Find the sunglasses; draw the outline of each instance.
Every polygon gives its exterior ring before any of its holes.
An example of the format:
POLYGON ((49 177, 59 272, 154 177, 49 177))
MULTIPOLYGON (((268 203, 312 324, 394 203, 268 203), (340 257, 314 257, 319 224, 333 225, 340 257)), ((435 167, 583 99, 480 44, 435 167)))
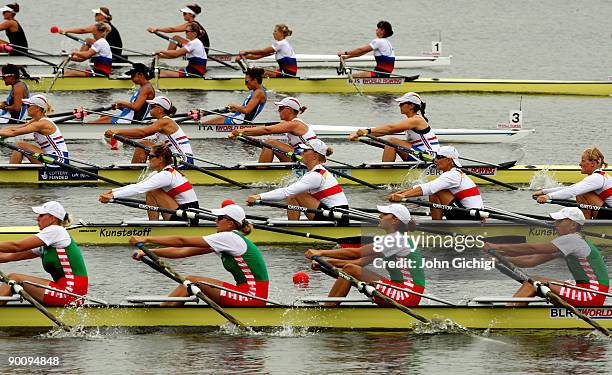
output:
POLYGON ((154 154, 150 154, 148 155, 149 159, 154 158, 162 157, 160 156, 162 155, 154 154))
POLYGON ((440 160, 445 159, 448 157, 441 155, 437 154, 435 157, 436 160, 440 160))
POLYGON ((288 107, 284 106, 279 106, 278 108, 278 112, 280 112, 284 110, 284 109, 288 107))
POLYGON ((218 215, 216 219, 217 221, 228 220, 233 221, 235 220, 225 215, 220 215, 219 216, 218 215))

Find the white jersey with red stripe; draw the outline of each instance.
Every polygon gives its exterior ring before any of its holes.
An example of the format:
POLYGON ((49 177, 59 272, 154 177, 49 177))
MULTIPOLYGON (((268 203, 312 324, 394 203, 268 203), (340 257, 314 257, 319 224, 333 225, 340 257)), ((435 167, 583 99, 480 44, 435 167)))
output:
MULTIPOLYGON (((40 120, 47 120, 55 127, 55 131, 50 135, 44 135, 37 132, 33 132, 32 134, 35 140, 41 149, 47 154, 55 155, 59 157, 69 157, 67 146, 63 136, 59 128, 50 118, 45 117, 40 120)), ((59 158, 59 161, 66 162, 61 158, 59 158)))
POLYGON ((113 198, 124 198, 148 192, 157 189, 161 189, 170 195, 180 205, 197 201, 197 197, 192 186, 186 177, 172 167, 168 166, 161 171, 152 173, 145 179, 137 183, 113 189, 112 190, 113 198))
MULTIPOLYGON (((192 162, 193 153, 189 138, 187 136, 181 127, 177 123, 178 129, 175 133, 170 135, 166 135, 161 133, 156 133, 157 141, 165 145, 170 148, 173 153, 177 153, 182 155, 184 161, 192 162)), ((164 118, 171 118, 168 116, 164 116, 164 118)))
POLYGON ((300 136, 295 135, 290 133, 286 133, 287 137, 288 144, 295 148, 301 143, 306 144, 311 140, 317 138, 316 134, 309 125, 302 120, 298 118, 294 118, 293 121, 298 121, 306 125, 308 129, 306 133, 300 136))
POLYGON ((421 187, 424 196, 432 195, 443 190, 449 190, 464 208, 483 208, 484 206, 483 200, 475 183, 466 175, 461 171, 454 167, 450 170, 445 172, 433 181, 415 186, 421 187))
POLYGON ((319 164, 310 171, 306 173, 296 182, 288 186, 260 194, 261 200, 267 200, 274 201, 283 200, 291 196, 306 192, 311 195, 329 208, 340 206, 348 205, 348 201, 341 187, 332 173, 326 170, 323 166, 319 164))
POLYGON ((605 203, 606 207, 612 207, 612 179, 602 170, 595 170, 593 173, 577 183, 567 187, 560 187, 545 189, 541 191, 552 199, 572 199, 579 195, 581 195, 589 192, 593 192, 599 196, 605 203))
POLYGON ((411 145, 413 149, 424 152, 431 151, 436 151, 440 149, 440 144, 438 138, 433 129, 428 125, 427 128, 422 130, 417 130, 409 129, 405 131, 406 139, 411 145))

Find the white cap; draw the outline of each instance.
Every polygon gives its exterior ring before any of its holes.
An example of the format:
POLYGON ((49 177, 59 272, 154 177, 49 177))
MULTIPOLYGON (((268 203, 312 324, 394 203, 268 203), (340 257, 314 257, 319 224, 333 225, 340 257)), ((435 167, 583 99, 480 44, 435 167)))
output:
POLYGON ((109 18, 109 15, 107 14, 99 8, 95 9, 92 9, 92 12, 95 14, 100 14, 107 18, 109 18))
POLYGON ((462 167, 462 166, 459 160, 459 153, 455 147, 451 146, 443 146, 435 153, 438 155, 453 159, 454 164, 458 167, 462 167))
POLYGON ((231 204, 219 209, 212 209, 211 211, 213 215, 220 216, 227 216, 239 223, 242 223, 246 216, 245 212, 242 207, 236 204, 231 204))
POLYGON ((581 225, 585 225, 586 219, 583 213, 579 208, 575 207, 566 207, 557 212, 551 213, 550 217, 556 220, 569 219, 581 225))
POLYGON ((45 203, 41 206, 36 206, 32 207, 33 211, 38 214, 50 214, 58 219, 63 221, 66 217, 66 212, 62 205, 55 201, 50 201, 45 203))
POLYGON ((422 105, 422 101, 420 97, 417 93, 413 92, 409 92, 398 98, 394 99, 396 102, 403 103, 409 102, 420 106, 422 105))
POLYGON ((27 105, 35 105, 45 110, 48 108, 48 102, 45 96, 40 94, 37 94, 37 95, 30 96, 32 97, 26 99, 22 99, 22 102, 27 105))
POLYGON ((0 13, 3 13, 9 11, 7 12, 11 12, 15 14, 16 14, 15 10, 7 6, 4 6, 0 8, 0 13))
POLYGON ((307 142, 307 144, 301 143, 297 146, 301 149, 304 150, 312 150, 319 154, 323 156, 327 156, 328 147, 327 146, 322 140, 318 139, 313 139, 307 142))
POLYGON ((195 15, 197 14, 191 9, 187 7, 183 7, 185 8, 181 8, 180 11, 182 13, 189 13, 195 15))
POLYGON ((166 110, 170 110, 172 106, 172 102, 167 97, 163 96, 157 96, 153 98, 155 99, 145 101, 150 104, 155 104, 159 105, 166 110))
POLYGON ((280 102, 274 102, 275 105, 280 106, 286 106, 291 108, 297 111, 301 110, 302 106, 298 99, 297 99, 293 97, 285 97, 287 98, 283 98, 280 102))
POLYGON ((392 214, 401 221, 405 224, 407 224, 410 222, 411 218, 410 212, 406 206, 395 203, 397 204, 392 204, 384 206, 380 205, 377 205, 377 210, 382 213, 388 214, 392 214))

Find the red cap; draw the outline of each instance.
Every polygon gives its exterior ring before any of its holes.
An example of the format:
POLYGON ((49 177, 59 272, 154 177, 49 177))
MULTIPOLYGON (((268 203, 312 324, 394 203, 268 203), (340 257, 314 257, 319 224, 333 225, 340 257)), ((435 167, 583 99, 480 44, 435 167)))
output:
POLYGON ((236 204, 233 200, 229 199, 225 199, 221 204, 221 208, 223 208, 229 205, 233 205, 236 204))

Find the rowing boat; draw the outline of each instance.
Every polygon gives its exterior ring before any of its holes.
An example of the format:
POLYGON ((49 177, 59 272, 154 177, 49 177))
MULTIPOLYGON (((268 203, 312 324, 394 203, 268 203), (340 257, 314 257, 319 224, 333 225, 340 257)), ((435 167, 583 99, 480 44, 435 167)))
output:
MULTIPOLYGON (((499 93, 533 94, 576 95, 605 96, 612 95, 612 81, 583 81, 537 80, 479 79, 425 78, 410 81, 400 77, 388 78, 356 78, 350 81, 348 76, 333 76, 325 75, 296 78, 265 78, 263 84, 270 90, 289 93, 338 93, 353 94, 357 92, 356 85, 362 93, 377 94, 400 94, 410 91, 422 93, 433 92, 476 92, 499 93)), ((244 76, 220 76, 200 78, 161 78, 156 82, 152 82, 161 90, 244 91, 244 76)), ((86 91, 106 89, 130 89, 134 85, 128 77, 114 78, 92 77, 61 77, 56 80, 53 89, 57 91, 86 91)), ((50 86, 54 76, 42 75, 39 81, 25 80, 32 91, 46 91, 50 86)), ((7 86, 0 86, 0 89, 8 90, 7 86)))
MULTIPOLYGON (((376 185, 400 185, 420 180, 433 180, 441 173, 432 167, 425 168, 420 164, 413 162, 377 162, 351 167, 333 167, 340 172, 376 185)), ((39 164, 0 164, 0 184, 11 185, 35 184, 44 185, 66 185, 101 184, 105 183, 95 177, 61 168, 52 168, 39 164)), ((499 181, 510 184, 530 184, 535 175, 546 174, 563 184, 573 184, 583 179, 579 167, 563 165, 522 165, 504 169, 481 165, 465 165, 470 171, 486 176, 493 177, 499 181)), ((205 167, 209 170, 235 181, 246 184, 272 185, 285 183, 304 174, 306 169, 297 167, 292 163, 242 163, 231 167, 205 167)), ((109 178, 122 183, 135 183, 143 174, 146 164, 116 164, 111 166, 96 168, 91 167, 83 168, 100 176, 109 178)), ((193 185, 211 185, 226 184, 226 182, 195 170, 182 170, 193 185)), ((355 185, 359 183, 337 175, 338 182, 343 185, 355 185)), ((492 183, 476 178, 472 179, 478 184, 488 184, 492 183)))
MULTIPOLYGON (((442 68, 450 65, 452 56, 395 56, 395 69, 413 68, 442 68)), ((296 54, 299 68, 322 68, 337 67, 339 63, 339 59, 337 55, 306 54, 296 54)), ((4 65, 8 63, 25 66, 48 66, 47 64, 24 56, 10 56, 2 52, 0 55, 0 64, 4 65)), ((373 67, 376 63, 373 56, 369 55, 352 58, 348 61, 348 66, 363 67, 373 67)), ((142 63, 148 66, 151 64, 152 56, 131 54, 127 54, 123 56, 134 63, 142 63)), ((32 54, 35 56, 57 65, 65 59, 65 55, 55 54, 51 55, 47 54, 32 54)), ((278 67, 275 57, 265 57, 255 62, 256 66, 271 67, 278 67)), ((183 67, 188 63, 183 59, 164 59, 159 61, 166 66, 183 67)), ((220 61, 239 67, 233 59, 235 57, 225 54, 211 54, 212 57, 220 61)), ((223 66, 218 62, 210 58, 207 63, 207 67, 218 67, 223 66)), ((116 66, 129 66, 130 64, 125 63, 113 64, 116 66)))
MULTIPOLYGON (((66 228, 72 237, 78 244, 101 245, 126 245, 131 236, 160 236, 181 234, 187 236, 201 236, 216 233, 216 226, 212 223, 203 223, 197 226, 188 226, 183 222, 162 222, 139 220, 125 220, 111 223, 82 222, 66 228)), ((485 225, 479 222, 459 220, 434 222, 430 220, 417 220, 418 223, 439 232, 478 235, 488 237, 524 238, 526 242, 544 242, 553 240, 556 235, 551 228, 529 226, 496 220, 488 220, 485 225)), ((379 234, 377 227, 370 224, 353 222, 350 226, 335 226, 333 222, 319 221, 315 222, 306 220, 294 221, 271 219, 265 224, 274 228, 335 238, 340 238, 379 234)), ((326 242, 318 239, 261 230, 254 230, 248 238, 260 245, 289 244, 309 244, 326 242)), ((12 241, 19 240, 40 232, 37 226, 0 227, 0 241, 12 241)), ((587 221, 585 230, 600 233, 612 233, 612 221, 608 220, 587 221)), ((597 245, 612 246, 611 242, 603 239, 591 238, 597 245)), ((429 242, 424 247, 439 248, 439 243, 429 242)), ((428 234, 417 231, 415 235, 428 234)))
MULTIPOLYGON (((437 135, 441 142, 450 143, 513 143, 521 140, 533 133, 535 129, 435 129, 437 135)), ((69 140, 100 139, 106 129, 117 128, 141 127, 143 125, 133 124, 89 124, 73 121, 61 123, 60 127, 64 137, 69 140)), ((241 130, 255 125, 200 125, 194 122, 184 122, 180 125, 190 139, 226 138, 229 133, 236 129, 241 130)), ((346 138, 350 134, 355 132, 360 128, 365 128, 369 126, 322 125, 312 124, 311 128, 316 132, 317 136, 324 139, 331 138, 346 138)), ((394 136, 402 136, 400 133, 394 136)))
MULTIPOLYGON (((250 327, 259 328, 289 327, 334 330, 405 331, 414 329, 419 322, 394 307, 380 307, 348 302, 337 307, 321 307, 317 304, 303 305, 255 307, 229 307, 224 310, 250 327)), ((434 331, 437 323, 438 329, 443 332, 447 328, 452 330, 453 322, 465 328, 481 330, 513 330, 594 329, 565 309, 546 305, 522 307, 509 307, 479 303, 478 305, 446 306, 421 306, 411 309, 416 313, 434 321, 434 331)), ((127 302, 123 304, 104 306, 87 304, 78 308, 66 308, 50 307, 49 311, 62 319, 68 325, 78 327, 139 327, 159 328, 166 327, 185 328, 189 327, 214 328, 225 325, 227 321, 213 309, 204 305, 188 304, 183 307, 162 307, 157 304, 127 302)), ((0 308, 0 327, 3 331, 28 328, 49 328, 54 324, 33 307, 23 303, 10 303, 0 308)), ((578 308, 605 328, 612 328, 612 306, 578 308)))

